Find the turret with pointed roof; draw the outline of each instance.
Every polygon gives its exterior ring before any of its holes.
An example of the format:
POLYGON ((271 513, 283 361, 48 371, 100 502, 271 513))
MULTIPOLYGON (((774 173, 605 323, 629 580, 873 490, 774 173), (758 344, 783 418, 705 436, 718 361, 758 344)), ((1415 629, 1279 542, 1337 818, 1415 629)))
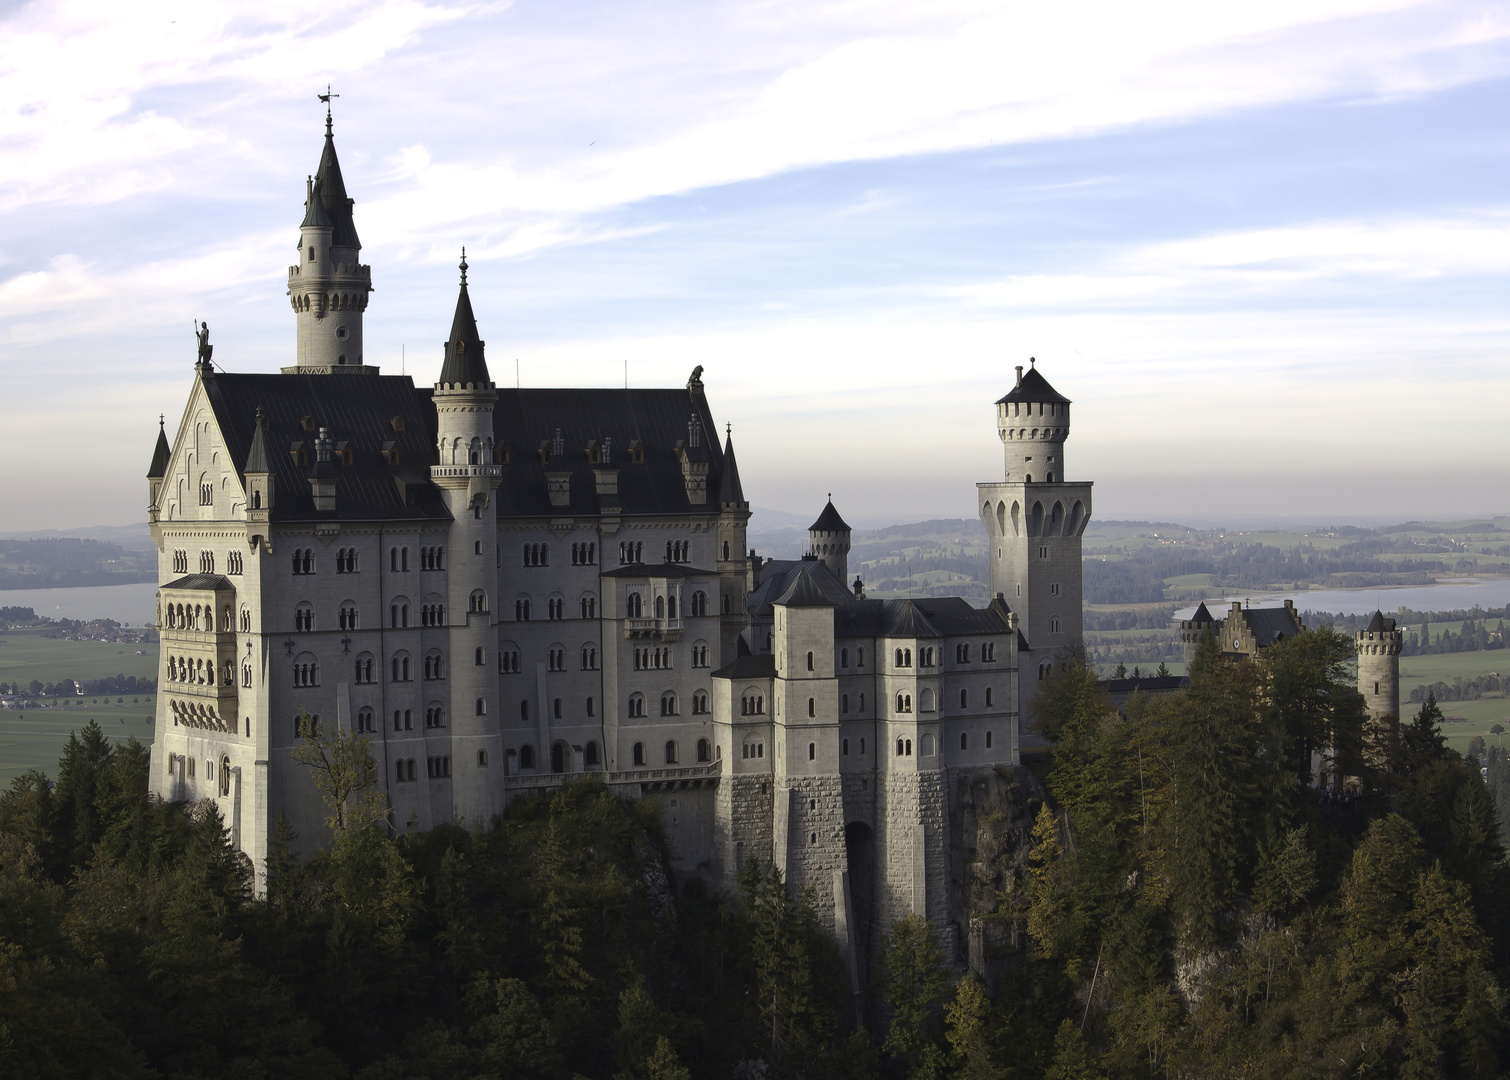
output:
POLYGON ((1397 724, 1400 714, 1399 681, 1399 659, 1403 646, 1403 633, 1398 627, 1395 619, 1385 617, 1380 610, 1376 610, 1367 626, 1355 635, 1358 666, 1358 689, 1363 696, 1372 719, 1378 724, 1391 726, 1397 724))
POLYGON ((444 359, 438 383, 441 387, 458 388, 469 385, 493 387, 484 357, 485 344, 480 337, 469 295, 467 279, 468 266, 463 247, 460 265, 460 282, 458 298, 449 337, 444 346, 444 359))
POLYGON ((747 506, 744 497, 730 431, 726 435, 724 451, 723 473, 720 479, 719 496, 719 503, 726 508, 741 508, 747 506))
POLYGON ((147 476, 149 483, 149 520, 156 521, 159 501, 163 483, 171 457, 171 449, 165 434, 163 418, 160 416, 159 434, 147 476))
POLYGON ((809 549, 811 554, 828 567, 838 581, 843 582, 848 580, 847 556, 851 546, 851 529, 836 509, 830 494, 829 501, 809 530, 809 549))
POLYGON ((252 435, 243 471, 247 501, 248 520, 266 522, 273 506, 274 492, 274 474, 264 435, 267 421, 260 405, 256 410, 252 435))
POLYGON ((334 371, 376 373, 376 367, 365 366, 363 348, 363 315, 372 289, 370 268, 360 263, 361 243, 354 224, 353 201, 347 194, 334 143, 331 115, 327 111, 325 140, 317 171, 306 183, 305 212, 301 221, 297 265, 289 267, 288 293, 295 313, 297 333, 296 364, 283 372, 334 371))

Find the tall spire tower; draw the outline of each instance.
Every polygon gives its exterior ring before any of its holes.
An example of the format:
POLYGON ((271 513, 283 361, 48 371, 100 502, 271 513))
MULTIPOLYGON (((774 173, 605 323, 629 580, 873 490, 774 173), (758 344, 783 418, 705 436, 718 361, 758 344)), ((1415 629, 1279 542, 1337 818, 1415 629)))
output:
POLYGON ((440 489, 453 519, 448 570, 449 604, 447 619, 450 638, 451 750, 455 760, 469 765, 456 771, 452 789, 454 815, 471 827, 483 824, 502 809, 502 789, 479 764, 488 761, 503 763, 497 658, 498 634, 493 614, 500 610, 498 559, 497 507, 493 495, 501 480, 502 468, 495 458, 493 411, 498 394, 490 377, 467 286, 467 265, 463 248, 459 294, 440 377, 432 392, 437 416, 437 464, 431 467, 431 479, 440 489))
POLYGON ((328 95, 320 95, 327 105, 325 143, 316 173, 307 179, 305 211, 297 247, 299 263, 289 268, 288 294, 297 319, 296 367, 282 369, 285 373, 376 372, 376 366, 365 366, 363 352, 363 315, 372 289, 370 267, 360 264, 361 245, 353 220, 354 199, 348 198, 335 148, 328 95))

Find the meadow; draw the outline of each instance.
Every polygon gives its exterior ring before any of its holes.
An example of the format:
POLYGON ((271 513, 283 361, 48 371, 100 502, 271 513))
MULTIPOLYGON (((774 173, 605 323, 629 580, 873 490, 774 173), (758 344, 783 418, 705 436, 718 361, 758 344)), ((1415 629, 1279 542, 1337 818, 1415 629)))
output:
MULTIPOLYGON (((133 737, 146 744, 152 743, 156 694, 125 694, 39 699, 50 707, 0 710, 0 785, 8 785, 12 778, 34 767, 55 775, 58 760, 70 733, 94 718, 110 738, 122 740, 133 737)), ((12 630, 0 633, 0 682, 28 684, 33 680, 51 684, 66 679, 95 679, 117 675, 153 678, 157 676, 158 648, 156 644, 121 644, 44 638, 34 630, 12 630)))

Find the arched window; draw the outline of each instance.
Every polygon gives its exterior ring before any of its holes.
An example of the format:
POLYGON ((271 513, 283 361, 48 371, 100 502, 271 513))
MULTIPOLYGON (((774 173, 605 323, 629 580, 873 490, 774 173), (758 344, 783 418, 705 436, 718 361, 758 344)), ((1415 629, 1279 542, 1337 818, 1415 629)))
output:
POLYGON ((638 766, 644 766, 646 761, 644 744, 638 742, 633 745, 632 756, 633 765, 638 766))
POLYGON ((375 714, 373 709, 369 707, 363 707, 358 714, 356 724, 357 731, 365 733, 375 733, 375 714))
POLYGON ((846 648, 842 648, 840 655, 840 666, 843 668, 849 668, 849 650, 846 648))
POLYGON ((963 687, 960 691, 960 708, 964 709, 968 707, 968 690, 963 687))
POLYGON ((815 698, 808 698, 808 716, 811 718, 815 717, 815 698))
POLYGON ((484 698, 477 698, 474 703, 475 715, 480 716, 486 715, 486 703, 484 698))
POLYGON ((219 765, 219 795, 225 797, 230 795, 231 777, 231 767, 228 755, 222 755, 219 765))
POLYGON ((673 716, 677 714, 675 693, 667 692, 662 695, 661 702, 661 716, 673 716))
POLYGON ((567 772, 567 755, 565 743, 557 742, 552 744, 550 751, 551 757, 551 772, 558 774, 567 772))
POLYGON ((479 646, 474 651, 474 666, 485 666, 485 652, 483 648, 479 646))
POLYGON ((296 607, 295 616, 295 632, 312 632, 314 628, 314 611, 312 605, 307 602, 302 602, 296 607))
POLYGON ((705 763, 709 761, 709 744, 707 738, 701 738, 697 741, 696 748, 696 759, 698 763, 705 763))
POLYGON ((639 593, 630 593, 627 598, 627 617, 632 618, 642 618, 642 599, 639 593))
POLYGON ((905 695, 898 693, 896 701, 896 710, 899 714, 905 712, 905 695))
POLYGON ((926 712, 930 712, 934 711, 934 704, 933 691, 925 687, 920 694, 920 703, 921 711, 926 712))
POLYGON ((635 693, 628 698, 628 715, 631 717, 643 717, 645 707, 643 695, 635 693))
POLYGON ((903 666, 902 659, 902 650, 899 648, 895 650, 895 665, 893 666, 899 667, 903 666))
POLYGON ((483 749, 478 751, 477 756, 477 763, 478 767, 488 767, 488 755, 487 750, 483 749))
POLYGON ((960 751, 968 751, 968 733, 964 732, 961 732, 960 737, 960 751))
POLYGON ((934 738, 932 734, 924 734, 921 739, 920 750, 921 756, 932 756, 934 752, 934 738))
POLYGON ((810 743, 808 749, 808 758, 810 761, 815 760, 816 752, 815 743, 810 743))
POLYGON ((521 769, 533 769, 535 766, 535 754, 533 744, 525 744, 520 747, 519 756, 521 769))
POLYGON ((594 741, 589 741, 584 748, 583 759, 583 763, 585 767, 598 767, 600 764, 598 744, 594 741))
POLYGON ((481 590, 474 590, 469 597, 469 611, 475 613, 486 612, 488 607, 487 603, 486 594, 481 590))
POLYGON ((814 654, 812 651, 808 651, 806 655, 806 668, 809 672, 814 670, 814 654))
POLYGON ((678 752, 677 743, 673 740, 669 740, 665 743, 664 752, 665 765, 674 765, 678 763, 678 752))
POLYGON ((665 598, 661 596, 657 596, 655 600, 655 618, 660 619, 665 618, 665 598))

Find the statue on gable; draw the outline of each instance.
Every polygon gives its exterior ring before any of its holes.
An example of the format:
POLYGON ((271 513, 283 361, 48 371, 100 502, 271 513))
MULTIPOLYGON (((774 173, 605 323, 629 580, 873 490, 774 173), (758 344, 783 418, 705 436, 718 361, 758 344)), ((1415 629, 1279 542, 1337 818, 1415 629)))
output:
POLYGON ((209 336, 207 322, 201 322, 199 329, 195 330, 198 344, 198 362, 202 365, 209 366, 213 351, 213 347, 209 342, 209 336))

